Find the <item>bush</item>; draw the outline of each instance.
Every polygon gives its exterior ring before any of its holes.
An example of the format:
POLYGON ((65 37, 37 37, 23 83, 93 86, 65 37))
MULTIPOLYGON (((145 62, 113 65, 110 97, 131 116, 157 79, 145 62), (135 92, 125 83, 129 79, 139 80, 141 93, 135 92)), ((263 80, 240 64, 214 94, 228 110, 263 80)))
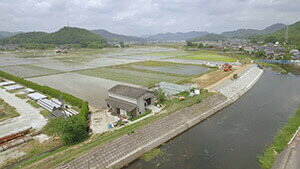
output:
POLYGON ((62 126, 61 135, 62 141, 65 143, 63 144, 70 145, 75 144, 87 138, 88 136, 87 128, 87 124, 85 120, 82 119, 82 117, 77 115, 78 116, 69 117, 64 121, 64 125, 62 126))
POLYGON ((159 90, 155 91, 154 95, 155 95, 159 104, 162 104, 166 99, 166 97, 163 91, 161 90, 163 89, 157 89, 159 90))

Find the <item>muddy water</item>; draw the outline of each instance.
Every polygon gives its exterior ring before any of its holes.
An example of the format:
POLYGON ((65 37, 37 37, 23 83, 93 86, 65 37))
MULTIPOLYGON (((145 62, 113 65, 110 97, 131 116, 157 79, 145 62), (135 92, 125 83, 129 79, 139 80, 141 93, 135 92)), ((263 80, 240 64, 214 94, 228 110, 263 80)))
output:
POLYGON ((284 124, 287 120, 296 110, 300 102, 300 76, 282 75, 270 71, 266 71, 254 87, 237 101, 228 107, 187 131, 160 147, 166 154, 147 163, 141 160, 137 160, 131 164, 128 168, 153 168, 192 169, 196 168, 207 169, 253 169, 260 168, 257 161, 257 155, 261 153, 266 145, 270 144, 275 134, 284 124))

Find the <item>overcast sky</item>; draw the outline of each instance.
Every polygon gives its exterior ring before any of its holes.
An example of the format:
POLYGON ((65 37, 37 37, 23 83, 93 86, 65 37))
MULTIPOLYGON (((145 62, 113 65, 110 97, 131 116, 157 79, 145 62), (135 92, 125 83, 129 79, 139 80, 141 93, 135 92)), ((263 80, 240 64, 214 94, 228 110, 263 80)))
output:
POLYGON ((281 23, 290 24, 300 20, 300 0, 0 0, 0 30, 5 31, 45 31, 50 32, 55 31, 64 26, 68 26, 79 27, 89 29, 98 29, 102 28, 115 33, 119 33, 129 35, 141 35, 170 32, 185 32, 194 30, 199 31, 219 32, 242 28, 252 28, 261 29, 275 23, 281 23))

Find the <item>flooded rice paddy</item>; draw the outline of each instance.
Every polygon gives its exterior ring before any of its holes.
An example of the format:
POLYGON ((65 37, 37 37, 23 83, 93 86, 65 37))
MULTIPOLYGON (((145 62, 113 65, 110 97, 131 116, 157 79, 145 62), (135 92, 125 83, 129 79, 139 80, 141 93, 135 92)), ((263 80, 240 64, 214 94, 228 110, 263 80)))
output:
POLYGON ((176 169, 199 169, 256 169, 260 168, 257 160, 257 156, 262 153, 265 147, 270 144, 275 134, 285 123, 290 116, 294 114, 300 102, 300 76, 282 75, 270 71, 266 71, 254 87, 247 93, 234 103, 228 107, 192 128, 170 141, 160 147, 164 151, 166 155, 155 159, 149 162, 145 162, 142 160, 137 160, 131 164, 128 168, 137 169, 163 168, 167 169, 171 168, 176 169))
POLYGON ((82 75, 74 73, 63 73, 65 74, 61 74, 39 77, 32 78, 26 79, 42 85, 46 85, 64 92, 72 94, 82 99, 89 101, 91 105, 99 107, 105 107, 105 101, 104 99, 108 96, 107 94, 107 90, 117 84, 126 84, 125 83, 113 81, 105 79, 82 75))
POLYGON ((19 65, 21 66, 16 66, 0 67, 0 70, 19 77, 28 77, 39 76, 52 74, 56 74, 62 72, 57 70, 45 68, 29 65, 19 65))

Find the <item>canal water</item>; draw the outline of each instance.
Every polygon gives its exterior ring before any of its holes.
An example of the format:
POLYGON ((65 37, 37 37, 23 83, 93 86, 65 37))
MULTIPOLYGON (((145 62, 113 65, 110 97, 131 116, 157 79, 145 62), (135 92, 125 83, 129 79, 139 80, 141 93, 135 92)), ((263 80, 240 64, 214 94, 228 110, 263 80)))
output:
POLYGON ((282 127, 290 116, 294 114, 300 102, 300 76, 278 74, 278 73, 266 70, 260 79, 251 90, 244 95, 237 101, 228 107, 190 129, 161 146, 160 149, 164 151, 164 155, 155 158, 149 162, 139 159, 130 164, 127 168, 137 169, 141 168, 146 169, 160 168, 185 169, 253 169, 260 168, 258 162, 257 157, 272 140, 277 131, 282 127))

